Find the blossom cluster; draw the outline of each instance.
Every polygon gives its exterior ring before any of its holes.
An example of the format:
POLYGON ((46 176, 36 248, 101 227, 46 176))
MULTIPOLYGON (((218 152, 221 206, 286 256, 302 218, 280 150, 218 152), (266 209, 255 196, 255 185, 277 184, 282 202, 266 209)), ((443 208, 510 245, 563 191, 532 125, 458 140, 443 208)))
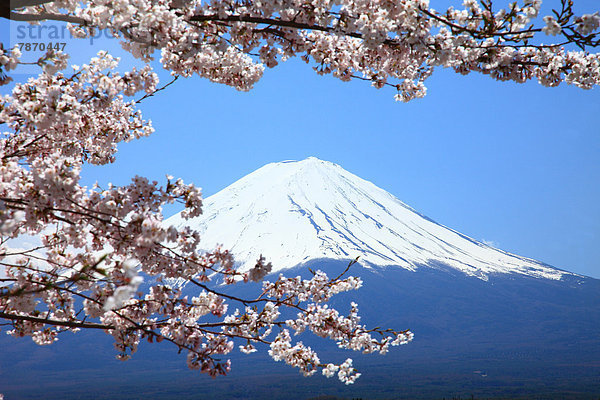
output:
POLYGON ((19 59, 21 55, 20 50, 16 47, 11 50, 5 50, 2 44, 0 42, 0 86, 10 83, 13 80, 5 74, 5 71, 9 71, 15 69, 19 63, 19 59))
POLYGON ((135 56, 148 61, 159 51, 162 65, 176 75, 188 77, 194 74, 244 90, 249 90, 262 76, 265 66, 271 68, 293 56, 300 56, 320 74, 331 74, 344 81, 356 78, 368 80, 374 87, 393 86, 397 91, 396 99, 406 101, 425 96, 425 82, 436 66, 449 67, 463 74, 476 71, 500 80, 524 81, 534 79, 547 86, 554 86, 563 81, 588 89, 600 82, 600 56, 580 50, 598 46, 600 14, 574 15, 572 2, 561 1, 562 8, 549 15, 537 26, 542 0, 524 0, 512 3, 506 8, 495 9, 491 1, 464 0, 462 8, 451 7, 442 12, 431 9, 428 0, 321 0, 309 2, 302 0, 275 1, 199 0, 122 0, 111 2, 91 0, 84 3, 74 0, 61 0, 23 9, 18 13, 21 20, 55 19, 71 21, 71 32, 79 37, 92 36, 97 29, 105 29, 122 38, 123 47, 135 56), (541 44, 547 36, 558 35, 563 39, 554 44, 541 44))

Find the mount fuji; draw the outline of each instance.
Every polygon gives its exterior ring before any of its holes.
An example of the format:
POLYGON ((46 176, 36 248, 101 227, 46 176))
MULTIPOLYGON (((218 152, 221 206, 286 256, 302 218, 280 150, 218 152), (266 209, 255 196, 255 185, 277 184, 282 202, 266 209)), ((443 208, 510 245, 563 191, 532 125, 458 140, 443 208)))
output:
POLYGON ((447 268, 486 280, 492 275, 512 274, 556 280, 575 275, 546 265, 531 259, 518 256, 496 249, 437 223, 411 208, 386 191, 330 162, 311 157, 301 161, 286 161, 268 164, 246 176, 204 201, 202 216, 186 221, 178 214, 166 220, 166 224, 178 227, 189 226, 200 232, 205 249, 212 249, 219 243, 231 251, 243 271, 252 267, 261 253, 274 265, 274 272, 297 266, 315 259, 344 260, 359 257, 364 267, 399 267, 413 272, 422 267, 447 268))
MULTIPOLYGON (((359 356, 356 362, 365 367, 365 374, 352 389, 325 391, 313 381, 280 377, 283 386, 279 398, 291 398, 285 387, 292 385, 297 392, 294 398, 307 399, 307 393, 344 395, 349 398, 421 398, 464 397, 548 399, 587 398, 600 394, 600 280, 564 271, 534 260, 499 250, 437 223, 416 211, 386 191, 332 163, 311 157, 301 161, 286 161, 265 165, 205 200, 201 216, 187 221, 176 215, 166 220, 166 224, 191 227, 201 232, 203 247, 209 250, 220 244, 230 250, 242 270, 251 268, 262 253, 271 262, 275 273, 309 276, 309 268, 336 274, 358 255, 361 265, 351 267, 350 274, 358 276, 365 282, 361 289, 333 300, 333 305, 343 310, 351 301, 357 301, 366 324, 410 328, 416 335, 413 343, 383 359, 359 356)), ((248 398, 278 397, 268 383, 263 384, 254 362, 245 371, 249 383, 248 398)), ((236 294, 248 295, 242 284, 236 294)))

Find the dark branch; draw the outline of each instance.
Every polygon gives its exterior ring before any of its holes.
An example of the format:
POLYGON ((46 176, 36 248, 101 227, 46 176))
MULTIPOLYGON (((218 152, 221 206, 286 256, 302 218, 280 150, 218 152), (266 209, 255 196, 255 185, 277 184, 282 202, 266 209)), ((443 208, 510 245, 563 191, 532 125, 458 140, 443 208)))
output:
POLYGON ((23 7, 27 7, 32 6, 41 5, 53 2, 55 0, 11 0, 10 3, 9 1, 11 10, 17 9, 23 7))
POLYGON ((175 76, 172 80, 163 86, 149 93, 147 93, 142 97, 135 102, 137 104, 146 99, 147 98, 154 96, 156 93, 161 91, 165 89, 174 83, 179 77, 180 76, 175 76))
MULTIPOLYGON (((240 22, 262 24, 299 29, 328 32, 333 32, 339 29, 332 27, 309 24, 293 21, 251 16, 239 15, 231 15, 226 17, 222 17, 218 15, 197 15, 190 18, 189 21, 202 22, 214 21, 223 22, 240 22)), ((359 33, 351 32, 341 32, 346 36, 362 39, 363 36, 359 33)))
POLYGON ((80 328, 103 329, 115 329, 115 327, 111 325, 107 325, 94 323, 89 323, 78 321, 67 321, 53 320, 49 319, 30 316, 18 315, 8 313, 0 311, 0 317, 8 320, 17 321, 26 321, 45 324, 49 325, 69 327, 72 328, 80 328))
POLYGON ((27 22, 36 21, 51 20, 67 22, 77 24, 84 25, 88 22, 82 18, 69 15, 57 14, 46 13, 32 14, 27 14, 11 12, 7 16, 3 15, 0 16, 15 21, 23 21, 27 22))

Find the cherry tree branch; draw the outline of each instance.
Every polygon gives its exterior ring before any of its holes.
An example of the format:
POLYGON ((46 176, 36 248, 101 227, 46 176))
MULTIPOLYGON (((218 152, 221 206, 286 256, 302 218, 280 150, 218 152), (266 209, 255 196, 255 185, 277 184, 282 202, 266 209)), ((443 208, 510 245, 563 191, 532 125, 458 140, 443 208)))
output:
POLYGON ((99 329, 107 330, 108 329, 114 329, 115 326, 96 323, 91 323, 79 321, 67 321, 55 320, 44 318, 36 317, 29 315, 22 315, 7 313, 0 310, 0 317, 8 320, 19 321, 25 321, 56 326, 63 327, 76 328, 99 329))
POLYGON ((8 16, 2 15, 2 17, 9 19, 13 21, 30 22, 49 20, 65 22, 77 24, 82 25, 87 25, 88 22, 82 18, 70 15, 63 14, 45 13, 45 12, 34 14, 28 13, 10 12, 8 16))

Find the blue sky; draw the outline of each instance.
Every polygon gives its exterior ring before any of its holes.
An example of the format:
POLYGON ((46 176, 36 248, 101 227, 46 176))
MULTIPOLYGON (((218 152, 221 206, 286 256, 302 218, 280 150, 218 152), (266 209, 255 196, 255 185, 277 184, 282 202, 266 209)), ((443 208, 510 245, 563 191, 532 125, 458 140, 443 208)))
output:
MULTIPOLYGON (((600 278, 600 93, 597 89, 586 91, 566 85, 547 89, 535 83, 519 84, 498 82, 481 75, 460 76, 449 70, 438 69, 427 82, 428 96, 407 104, 394 102, 392 90, 378 90, 361 81, 346 83, 314 73, 309 65, 295 59, 266 72, 263 78, 251 92, 245 93, 198 78, 182 80, 140 105, 145 117, 153 121, 157 133, 148 138, 122 145, 116 162, 110 166, 87 168, 84 172, 84 182, 91 185, 94 181, 124 184, 135 174, 162 181, 167 173, 201 186, 208 197, 266 163, 312 156, 337 163, 351 172, 378 185, 414 208, 438 222, 479 240, 484 240, 504 250, 539 260, 562 269, 600 278)), ((81 63, 103 47, 122 55, 116 41, 103 39, 94 43, 68 40, 67 50, 76 53, 75 62, 81 63)), ((156 65, 164 83, 169 77, 156 65)), ((131 60, 124 60, 123 67, 131 66, 131 60)))

